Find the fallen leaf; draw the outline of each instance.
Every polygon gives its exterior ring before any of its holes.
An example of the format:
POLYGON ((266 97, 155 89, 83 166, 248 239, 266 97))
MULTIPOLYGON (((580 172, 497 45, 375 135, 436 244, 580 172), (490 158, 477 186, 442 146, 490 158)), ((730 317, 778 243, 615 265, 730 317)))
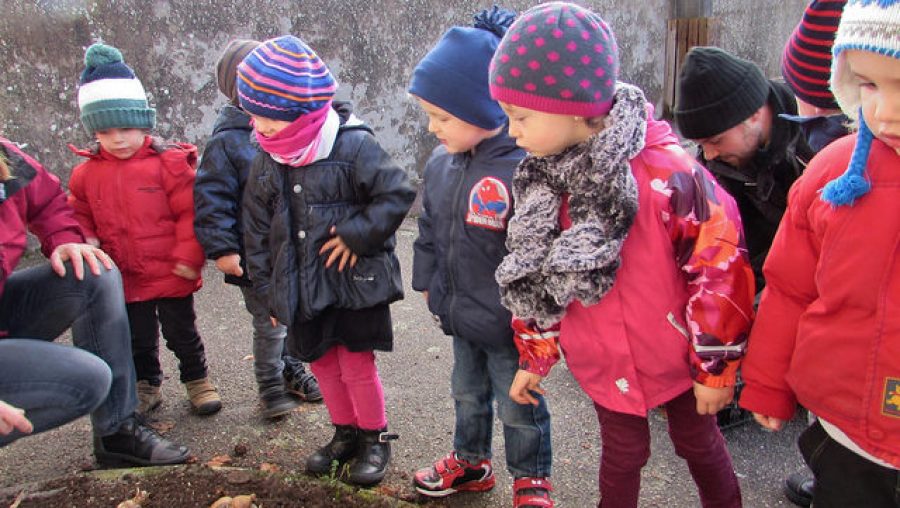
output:
POLYGON ((212 467, 221 467, 232 463, 232 457, 228 455, 216 455, 206 463, 207 466, 212 467))
POLYGON ((233 498, 229 496, 223 496, 212 503, 209 508, 231 508, 232 504, 233 498))
POLYGON ((243 358, 244 361, 250 361, 254 360, 254 355, 250 354, 251 355, 247 355, 244 357, 243 358))
POLYGON ((166 433, 173 429, 176 425, 175 420, 157 420, 149 423, 149 425, 161 435, 166 433))
POLYGON ((141 508, 142 504, 147 501, 149 497, 149 493, 138 488, 137 488, 134 496, 131 498, 118 504, 116 508, 141 508))
POLYGON ((280 471, 279 467, 275 464, 270 463, 266 462, 264 462, 260 464, 260 468, 259 469, 263 472, 270 473, 274 473, 280 471))

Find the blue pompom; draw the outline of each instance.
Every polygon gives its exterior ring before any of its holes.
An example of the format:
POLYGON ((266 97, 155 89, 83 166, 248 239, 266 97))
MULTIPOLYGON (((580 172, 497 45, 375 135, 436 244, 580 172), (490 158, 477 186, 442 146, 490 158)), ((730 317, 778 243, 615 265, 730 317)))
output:
POLYGON ((84 63, 87 68, 96 67, 107 64, 122 62, 124 61, 122 54, 117 48, 100 43, 95 43, 88 48, 85 54, 84 63))
POLYGON ((853 152, 847 170, 839 177, 827 183, 821 192, 821 199, 835 206, 852 205, 856 199, 864 195, 870 191, 871 185, 864 175, 871 144, 874 137, 866 122, 860 109, 859 116, 859 129, 853 152))
POLYGON ((494 33, 498 38, 502 38, 514 21, 516 15, 515 12, 500 8, 495 5, 489 10, 484 10, 474 16, 474 27, 494 33))

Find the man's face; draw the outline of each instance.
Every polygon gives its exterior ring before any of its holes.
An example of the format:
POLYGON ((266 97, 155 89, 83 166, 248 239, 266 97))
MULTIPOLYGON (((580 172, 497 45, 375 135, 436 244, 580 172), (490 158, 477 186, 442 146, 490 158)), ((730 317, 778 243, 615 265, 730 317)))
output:
POLYGON ((754 115, 735 126, 714 136, 696 141, 703 151, 705 160, 718 160, 739 169, 747 165, 751 160, 756 152, 764 143, 763 129, 760 120, 754 115))

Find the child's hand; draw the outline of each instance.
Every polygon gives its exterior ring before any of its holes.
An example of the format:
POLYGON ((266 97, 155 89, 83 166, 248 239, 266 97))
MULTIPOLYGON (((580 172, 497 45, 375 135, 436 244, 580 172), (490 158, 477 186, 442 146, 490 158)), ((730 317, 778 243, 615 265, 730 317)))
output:
MULTIPOLYGON (((350 249, 339 236, 335 236, 323 244, 319 252, 321 256, 330 250, 332 250, 325 263, 325 267, 328 268, 339 258, 338 272, 342 272, 349 260, 349 266, 352 267, 357 263, 358 257, 350 249)), ((336 227, 332 226, 330 230, 330 234, 335 235, 336 231, 336 227)))
POLYGON ((183 263, 178 262, 173 269, 172 273, 180 277, 190 280, 195 280, 200 276, 197 272, 183 263))
POLYGON ((772 431, 778 431, 782 429, 784 424, 784 420, 774 417, 764 415, 757 413, 753 413, 753 416, 757 423, 759 423, 764 429, 772 431))
POLYGON ((733 398, 734 390, 733 386, 718 388, 709 387, 696 382, 693 382, 693 388, 694 394, 697 401, 697 412, 702 415, 714 415, 728 404, 733 398))
POLYGON ((235 253, 219 257, 215 261, 216 268, 222 273, 239 277, 243 276, 243 271, 240 265, 241 256, 235 253))
POLYGON ((278 327, 279 323, 277 319, 273 316, 270 316, 270 318, 271 326, 274 328, 278 327))
POLYGON ((518 404, 530 404, 536 406, 540 403, 534 396, 532 392, 542 395, 546 392, 540 385, 543 378, 540 375, 520 369, 517 371, 509 391, 510 398, 518 404))

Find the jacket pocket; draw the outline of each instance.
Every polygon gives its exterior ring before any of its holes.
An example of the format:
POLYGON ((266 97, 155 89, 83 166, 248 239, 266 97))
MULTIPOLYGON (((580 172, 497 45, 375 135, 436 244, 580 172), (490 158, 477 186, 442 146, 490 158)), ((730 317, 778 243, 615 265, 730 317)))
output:
POLYGON ((324 270, 330 286, 334 291, 334 300, 337 307, 356 310, 393 302, 403 298, 399 261, 393 253, 384 252, 374 256, 365 256, 358 258, 357 264, 351 268, 347 268, 342 272, 338 272, 335 265, 324 270))

